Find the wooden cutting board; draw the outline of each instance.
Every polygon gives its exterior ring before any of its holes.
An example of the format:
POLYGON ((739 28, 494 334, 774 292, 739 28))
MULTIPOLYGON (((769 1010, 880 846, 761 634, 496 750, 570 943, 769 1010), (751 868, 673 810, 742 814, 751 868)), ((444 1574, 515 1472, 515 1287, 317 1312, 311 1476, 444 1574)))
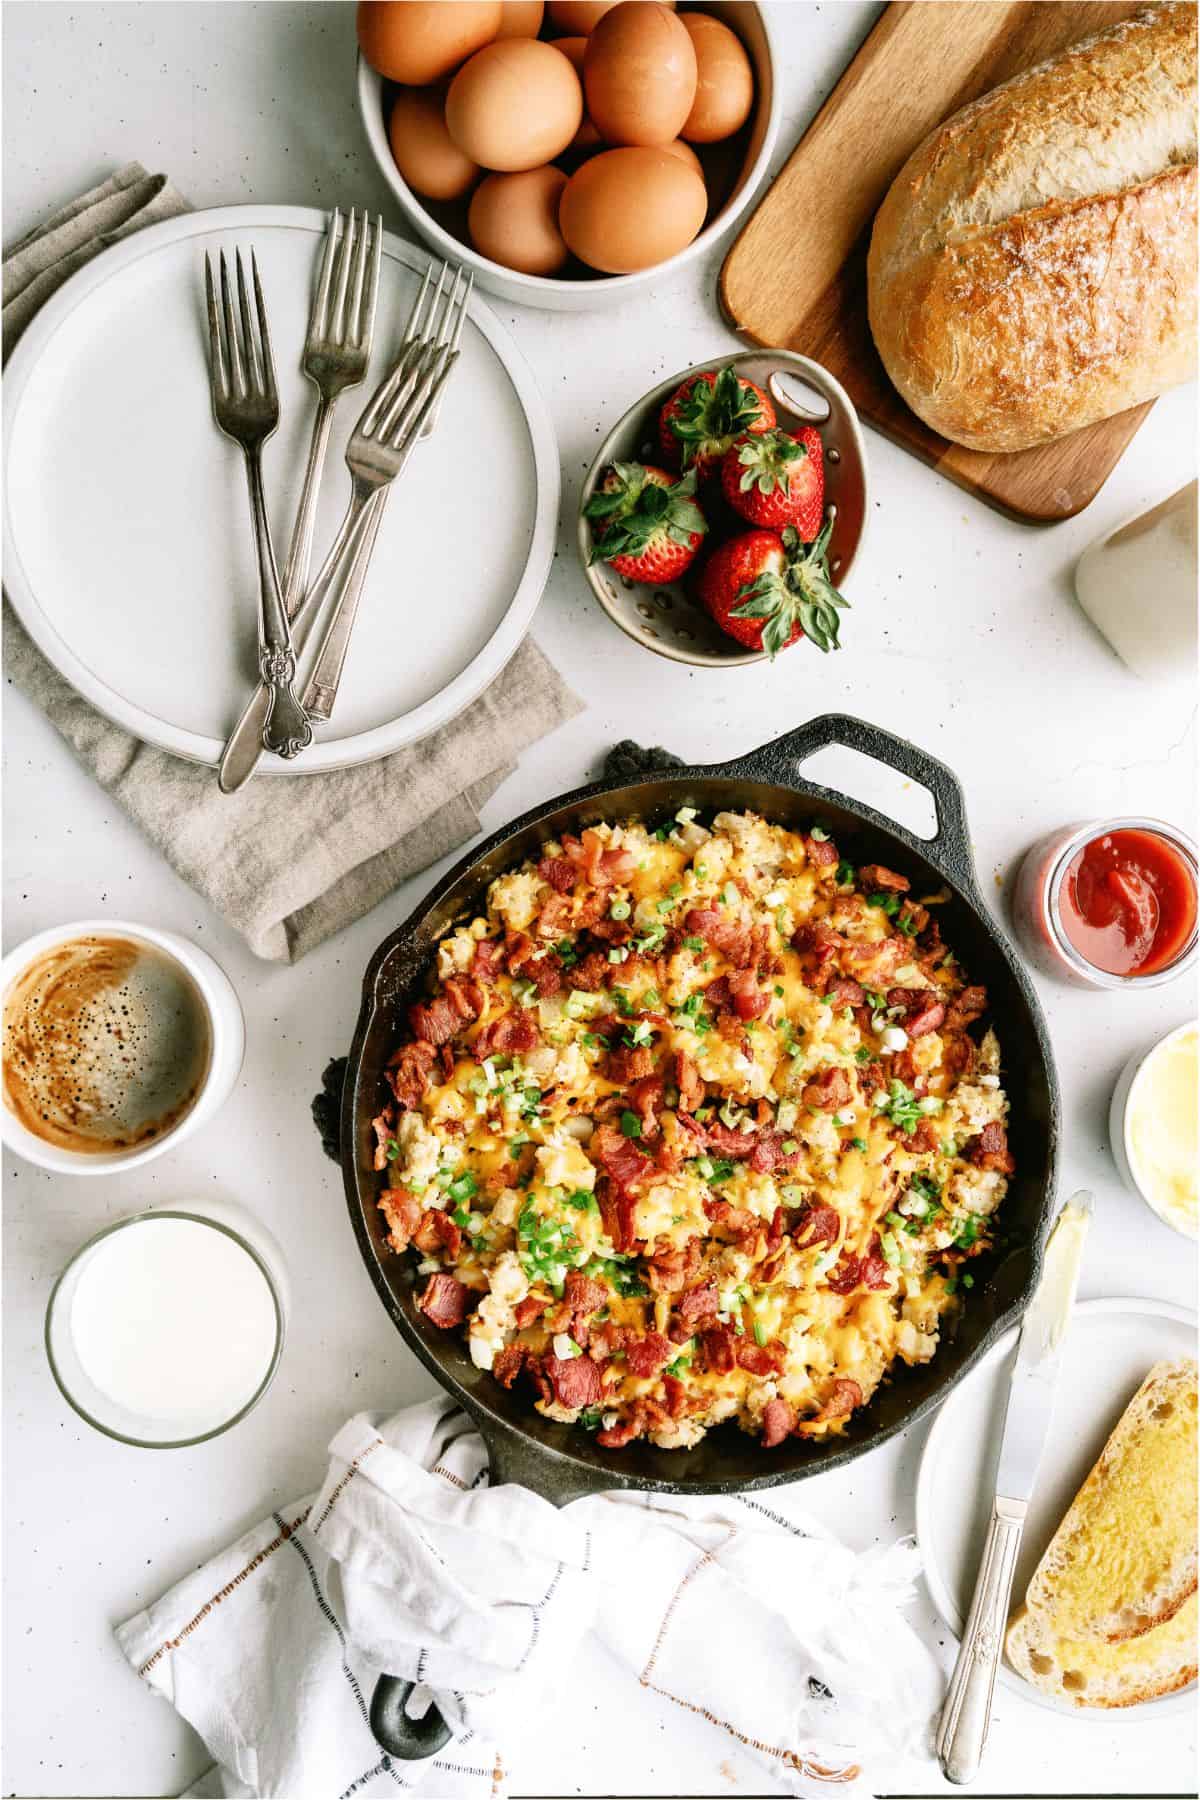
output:
POLYGON ((846 388, 862 416, 880 432, 979 497, 1020 518, 1051 522, 1073 516, 1094 498, 1153 404, 1148 402, 1041 448, 1007 455, 988 455, 951 444, 920 421, 893 389, 876 352, 868 325, 865 264, 872 222, 879 203, 909 154, 936 125, 967 102, 1068 44, 1139 10, 1138 5, 1100 0, 895 0, 887 8, 730 251, 721 273, 720 301, 732 328, 758 345, 791 348, 825 365, 846 388))

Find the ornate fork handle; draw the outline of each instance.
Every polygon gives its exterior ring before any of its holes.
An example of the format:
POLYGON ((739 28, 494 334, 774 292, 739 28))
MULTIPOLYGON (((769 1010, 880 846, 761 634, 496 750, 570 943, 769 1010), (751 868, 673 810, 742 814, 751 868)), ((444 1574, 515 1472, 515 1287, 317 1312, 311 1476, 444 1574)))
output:
POLYGON ((270 693, 270 706, 263 728, 263 746, 286 759, 293 758, 312 741, 312 728, 294 689, 296 663, 268 526, 263 488, 260 449, 256 445, 245 450, 253 527, 259 563, 261 617, 260 674, 270 693))

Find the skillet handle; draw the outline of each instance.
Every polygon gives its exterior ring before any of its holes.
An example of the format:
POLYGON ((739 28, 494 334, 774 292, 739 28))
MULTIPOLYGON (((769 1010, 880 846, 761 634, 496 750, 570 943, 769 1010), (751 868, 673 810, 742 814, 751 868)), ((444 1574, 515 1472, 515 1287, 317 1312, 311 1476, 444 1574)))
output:
MULTIPOLYGON (((821 715, 729 764, 721 765, 721 774, 739 773, 776 784, 793 785, 799 766, 824 747, 835 744, 856 750, 910 778, 928 790, 935 807, 937 830, 932 839, 925 839, 870 809, 880 826, 895 834, 959 888, 976 892, 976 880, 963 790, 955 774, 945 764, 906 739, 847 714, 821 715)), ((817 784, 805 784, 836 803, 850 798, 817 784)), ((859 811, 865 810, 861 802, 850 802, 859 811)))
MULTIPOLYGON (((541 1448, 493 1417, 469 1409, 488 1451, 490 1485, 520 1484, 559 1508, 590 1494, 628 1486, 627 1480, 601 1470, 581 1471, 565 1458, 548 1458, 541 1448)), ((435 1755, 454 1735, 433 1702, 420 1720, 410 1718, 405 1709, 416 1684, 410 1680, 386 1674, 379 1677, 373 1693, 369 1716, 372 1731, 383 1750, 400 1760, 415 1761, 435 1755)))

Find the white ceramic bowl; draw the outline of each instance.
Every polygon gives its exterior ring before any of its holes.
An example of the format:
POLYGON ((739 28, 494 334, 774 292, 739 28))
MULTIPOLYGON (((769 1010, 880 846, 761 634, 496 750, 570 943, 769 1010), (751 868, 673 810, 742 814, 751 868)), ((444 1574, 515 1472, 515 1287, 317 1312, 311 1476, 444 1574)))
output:
POLYGON ((1130 1189, 1139 1195, 1163 1223, 1181 1235, 1194 1240, 1198 1234, 1196 1225, 1189 1228, 1166 1213, 1139 1179, 1131 1143, 1130 1128, 1137 1087, 1154 1055, 1163 1047, 1186 1033, 1197 1029, 1195 1022, 1186 1021, 1146 1050, 1135 1053, 1125 1065, 1114 1089, 1109 1111, 1110 1146, 1119 1174, 1130 1189))
POLYGON ((507 300, 555 311, 594 310, 623 300, 635 292, 672 275, 713 248, 746 211, 763 178, 778 134, 781 100, 775 79, 774 44, 766 5, 753 4, 753 0, 706 0, 700 9, 722 19, 741 37, 754 67, 757 97, 742 163, 727 198, 691 244, 671 258, 648 269, 617 276, 539 277, 513 271, 478 254, 465 237, 465 204, 432 208, 408 186, 396 166, 389 144, 384 110, 389 84, 359 56, 357 78, 359 107, 371 152, 402 211, 423 240, 435 253, 474 272, 478 286, 507 300), (460 225, 462 236, 448 226, 449 220, 460 225))
POLYGON ((0 1139, 29 1162, 59 1173, 87 1176, 129 1171, 171 1150, 209 1121, 228 1098, 241 1070, 245 1045, 244 1019, 232 982, 210 955, 176 934, 122 920, 92 919, 68 923, 39 933, 11 951, 0 963, 0 997, 6 997, 15 981, 36 958, 57 945, 79 937, 94 936, 126 938, 152 946, 174 961, 190 976, 200 994, 207 1017, 210 1053, 208 1069, 194 1102, 174 1127, 144 1147, 106 1153, 74 1152, 45 1142, 22 1125, 6 1104, 0 1103, 0 1139))

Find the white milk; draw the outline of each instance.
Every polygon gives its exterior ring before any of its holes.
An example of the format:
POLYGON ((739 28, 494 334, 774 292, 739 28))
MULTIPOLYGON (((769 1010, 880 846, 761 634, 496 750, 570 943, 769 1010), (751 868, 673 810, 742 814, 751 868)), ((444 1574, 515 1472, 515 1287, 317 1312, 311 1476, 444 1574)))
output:
POLYGON ((153 1216, 104 1238, 81 1268, 70 1309, 70 1336, 83 1371, 101 1392, 129 1413, 150 1420, 176 1421, 198 1435, 226 1423, 250 1401, 267 1374, 277 1345, 277 1314, 271 1288, 256 1260, 228 1233, 196 1220, 153 1216))

